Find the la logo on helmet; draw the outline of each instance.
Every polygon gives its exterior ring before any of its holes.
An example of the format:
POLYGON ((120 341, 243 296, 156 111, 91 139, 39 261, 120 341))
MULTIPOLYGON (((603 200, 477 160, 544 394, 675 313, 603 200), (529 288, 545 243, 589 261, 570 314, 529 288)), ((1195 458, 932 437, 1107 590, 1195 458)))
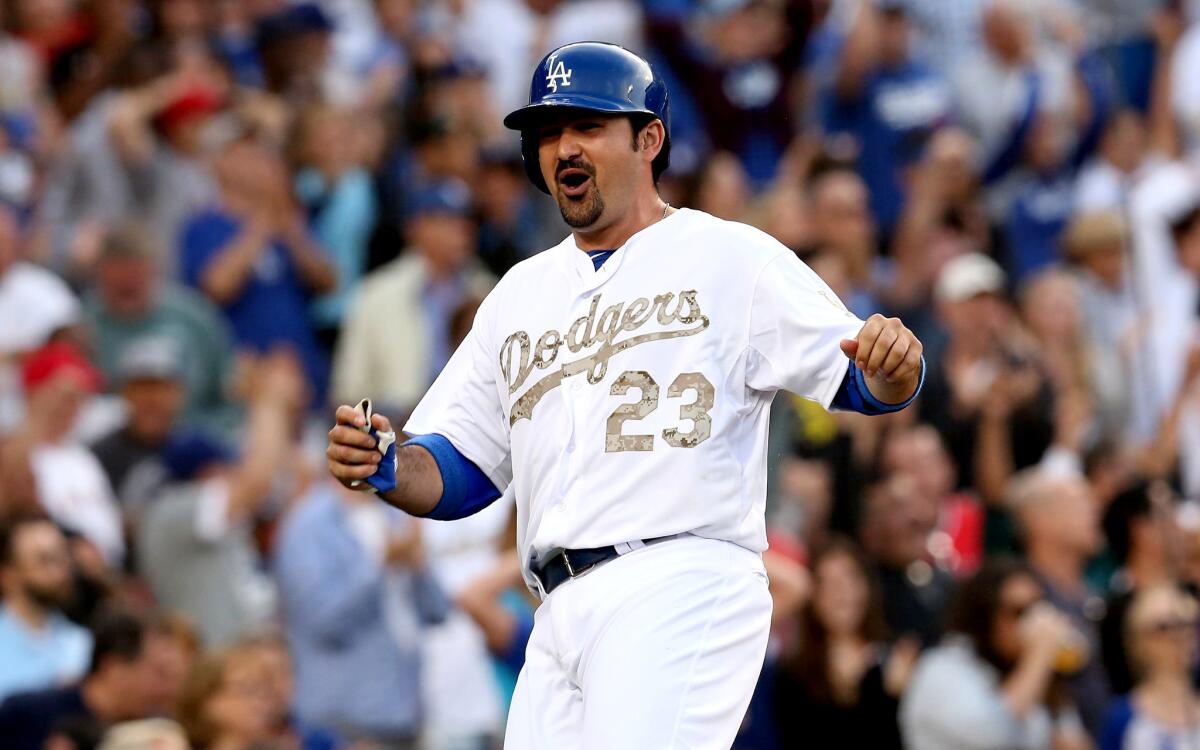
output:
POLYGON ((560 84, 565 87, 571 85, 572 69, 565 69, 565 64, 561 61, 556 61, 557 54, 552 54, 547 62, 547 74, 546 79, 548 87, 556 93, 560 84))

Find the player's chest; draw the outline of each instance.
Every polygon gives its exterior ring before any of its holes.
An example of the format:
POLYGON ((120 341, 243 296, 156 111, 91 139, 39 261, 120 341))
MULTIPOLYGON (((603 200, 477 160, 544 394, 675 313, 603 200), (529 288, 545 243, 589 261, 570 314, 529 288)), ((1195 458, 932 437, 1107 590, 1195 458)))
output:
POLYGON ((726 309, 721 288, 709 279, 672 275, 662 278, 605 284, 601 288, 583 291, 565 289, 549 290, 536 301, 500 315, 496 342, 498 378, 507 401, 510 424, 557 411, 555 405, 566 399, 585 411, 591 401, 602 401, 622 382, 648 383, 652 379, 663 380, 663 388, 684 372, 722 372, 721 360, 734 350, 734 331, 746 331, 744 319, 726 309))

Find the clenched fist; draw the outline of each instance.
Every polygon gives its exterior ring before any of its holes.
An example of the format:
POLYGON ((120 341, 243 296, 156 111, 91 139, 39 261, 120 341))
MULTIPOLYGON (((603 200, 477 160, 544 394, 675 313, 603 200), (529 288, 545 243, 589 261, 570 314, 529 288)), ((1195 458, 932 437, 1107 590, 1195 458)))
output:
POLYGON ((874 396, 884 403, 897 404, 905 401, 917 390, 921 375, 921 358, 923 346, 913 333, 897 318, 887 318, 879 314, 871 315, 855 339, 843 339, 839 347, 847 357, 853 360, 866 377, 868 388, 874 396))

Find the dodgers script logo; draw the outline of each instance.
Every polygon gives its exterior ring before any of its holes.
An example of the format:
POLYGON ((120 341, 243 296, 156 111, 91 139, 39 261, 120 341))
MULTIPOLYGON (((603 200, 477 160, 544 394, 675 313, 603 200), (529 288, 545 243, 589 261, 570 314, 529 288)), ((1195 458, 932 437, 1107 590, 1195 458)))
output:
POLYGON ((549 369, 564 348, 574 354, 600 343, 600 347, 592 354, 564 363, 529 387, 515 402, 510 413, 510 426, 521 419, 531 419, 534 407, 547 392, 560 385, 564 378, 586 373, 587 382, 594 385, 604 379, 611 356, 629 348, 654 341, 695 335, 708 328, 711 320, 701 312, 697 290, 684 290, 677 295, 670 292, 654 296, 653 300, 643 297, 628 303, 619 302, 600 311, 601 294, 597 294, 592 298, 588 314, 575 320, 565 334, 551 328, 535 341, 526 331, 516 331, 505 340, 500 353, 500 368, 512 394, 521 388, 535 371, 549 369), (673 329, 633 335, 617 340, 619 333, 636 331, 654 319, 659 325, 673 329))
POLYGON ((571 78, 573 70, 565 68, 565 64, 560 60, 556 61, 557 54, 552 54, 547 63, 547 73, 546 77, 547 85, 556 93, 559 85, 566 87, 571 85, 571 78))

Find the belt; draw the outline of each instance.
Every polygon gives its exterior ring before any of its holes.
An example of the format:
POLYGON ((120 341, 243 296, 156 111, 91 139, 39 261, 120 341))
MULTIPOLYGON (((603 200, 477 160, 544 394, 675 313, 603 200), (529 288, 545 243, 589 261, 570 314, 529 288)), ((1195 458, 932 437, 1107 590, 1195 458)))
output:
POLYGON ((602 564, 638 547, 651 545, 683 536, 682 533, 621 544, 625 551, 620 550, 615 546, 581 549, 562 549, 549 556, 544 562, 531 564, 531 572, 540 584, 544 595, 548 595, 564 582, 581 576, 602 564))

